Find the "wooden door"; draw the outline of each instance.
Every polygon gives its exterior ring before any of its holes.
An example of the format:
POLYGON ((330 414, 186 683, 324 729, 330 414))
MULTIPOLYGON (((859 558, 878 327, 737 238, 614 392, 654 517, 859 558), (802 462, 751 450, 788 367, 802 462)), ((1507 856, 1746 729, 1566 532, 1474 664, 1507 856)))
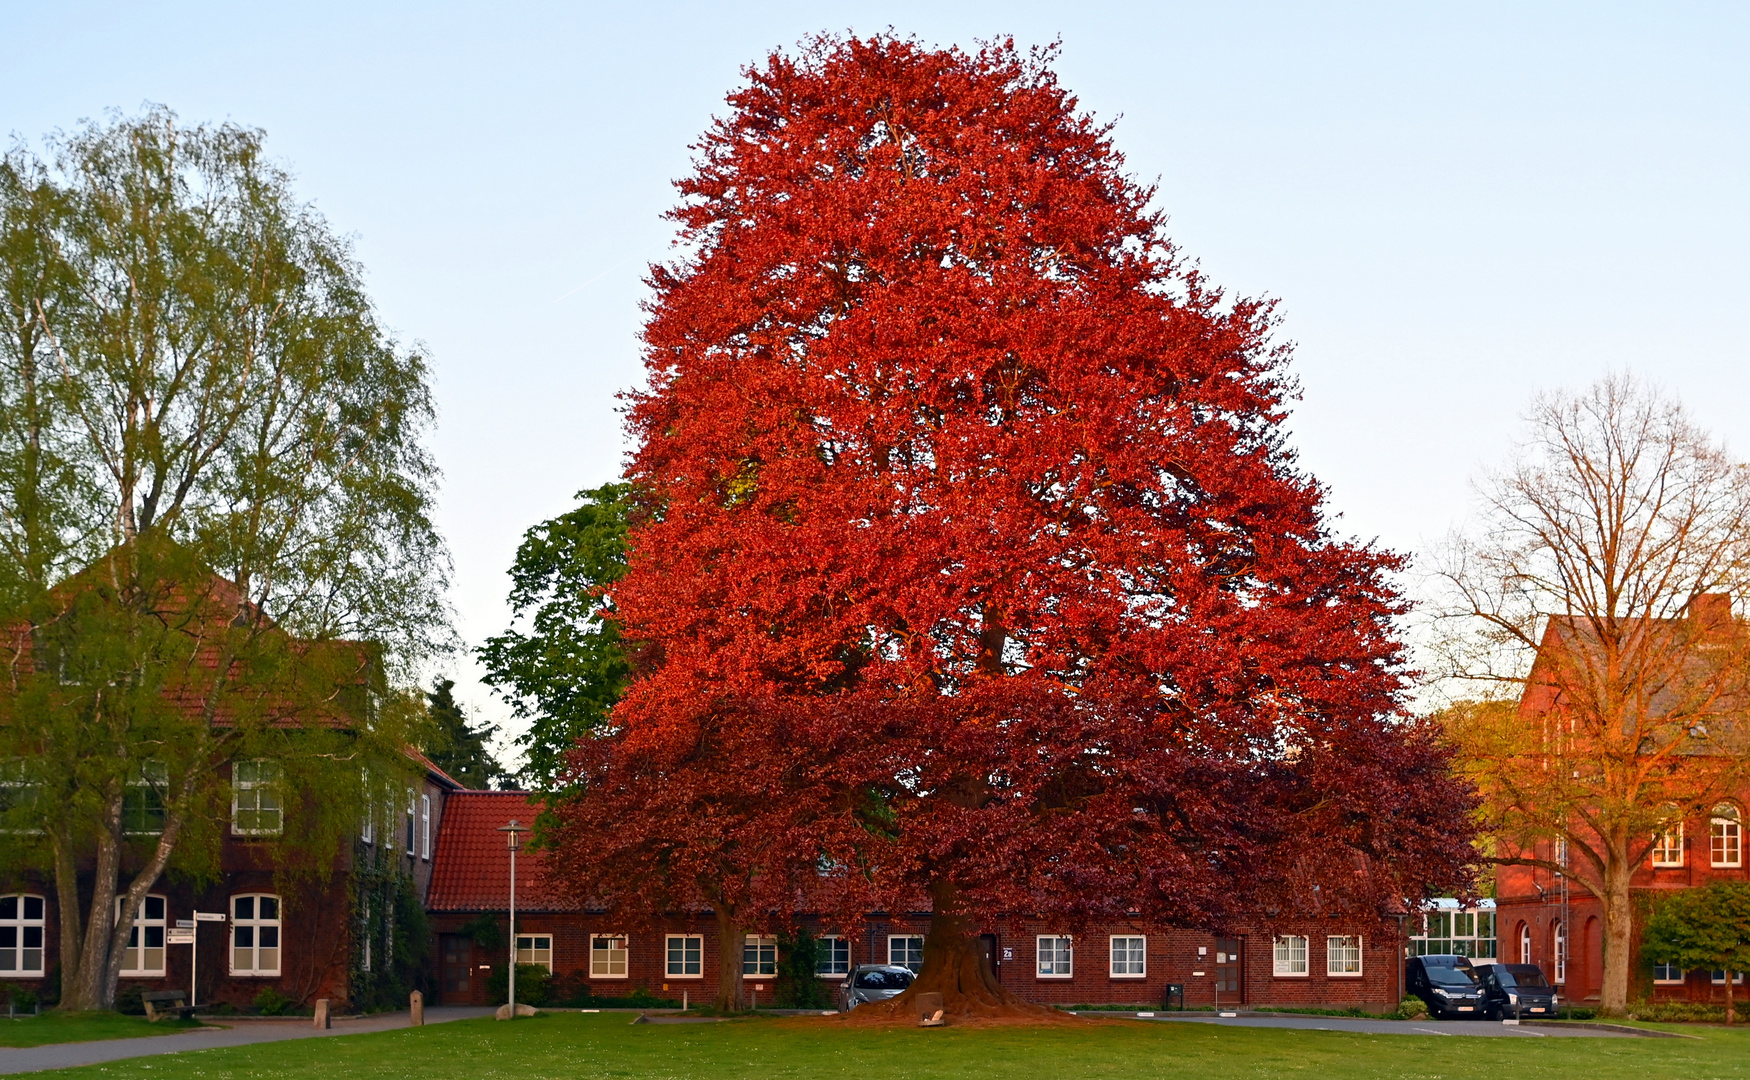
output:
POLYGON ((442 1004, 471 1004, 476 994, 472 937, 462 935, 446 934, 440 936, 440 951, 441 977, 440 996, 442 1004))
POLYGON ((1000 962, 998 948, 997 936, 993 934, 985 934, 980 937, 979 947, 981 963, 991 975, 993 980, 1000 981, 1000 962))
POLYGON ((1219 1003, 1225 1005, 1238 1005, 1244 1001, 1243 986, 1243 942, 1238 938, 1218 938, 1216 940, 1216 991, 1219 1003))

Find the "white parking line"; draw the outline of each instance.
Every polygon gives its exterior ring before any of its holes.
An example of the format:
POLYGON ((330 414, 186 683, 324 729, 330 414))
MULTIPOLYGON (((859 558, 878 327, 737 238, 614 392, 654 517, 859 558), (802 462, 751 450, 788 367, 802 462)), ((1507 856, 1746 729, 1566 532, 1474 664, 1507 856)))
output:
POLYGON ((1419 1027, 1414 1029, 1419 1032, 1436 1035, 1445 1036, 1452 1036, 1451 1032, 1442 1031, 1426 1028, 1419 1027))

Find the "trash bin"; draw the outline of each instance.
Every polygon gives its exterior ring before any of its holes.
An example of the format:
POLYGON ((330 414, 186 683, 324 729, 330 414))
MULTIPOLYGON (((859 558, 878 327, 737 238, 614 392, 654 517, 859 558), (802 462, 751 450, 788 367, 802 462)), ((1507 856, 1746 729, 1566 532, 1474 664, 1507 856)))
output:
POLYGON ((1184 984, 1170 983, 1165 986, 1163 997, 1163 1009, 1168 1010, 1184 1010, 1184 984))

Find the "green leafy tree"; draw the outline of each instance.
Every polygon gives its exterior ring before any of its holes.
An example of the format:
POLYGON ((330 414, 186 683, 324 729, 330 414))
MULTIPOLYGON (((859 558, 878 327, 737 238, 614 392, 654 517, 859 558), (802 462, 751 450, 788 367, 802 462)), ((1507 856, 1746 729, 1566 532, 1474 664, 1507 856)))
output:
POLYGON ((471 725, 464 709, 453 697, 454 680, 440 679, 425 695, 432 724, 432 740, 426 755, 450 776, 468 788, 486 789, 509 776, 489 748, 488 743, 500 730, 497 725, 484 723, 478 726, 471 725))
POLYGON ((1678 891, 1661 902, 1643 929, 1642 955, 1653 962, 1673 964, 1686 971, 1700 969, 1727 971, 1726 996, 1727 1023, 1734 1021, 1734 1005, 1731 973, 1750 971, 1750 882, 1720 880, 1703 887, 1678 891))
POLYGON ((515 558, 510 599, 515 621, 505 633, 488 639, 479 652, 490 684, 509 701, 516 715, 530 723, 527 732, 517 740, 526 752, 525 784, 549 791, 564 767, 564 755, 576 741, 604 728, 609 711, 622 695, 631 669, 616 621, 611 586, 625 575, 627 564, 626 532, 630 489, 626 483, 612 483, 578 493, 579 507, 527 530, 515 558))
POLYGON ((129 928, 145 895, 167 871, 198 878, 216 874, 222 838, 236 830, 252 835, 286 882, 325 875, 369 808, 383 805, 409 778, 404 746, 425 741, 423 702, 402 690, 417 663, 450 643, 443 594, 449 561, 430 519, 436 471, 421 443, 433 415, 423 358, 395 344, 379 324, 350 251, 262 154, 262 133, 234 126, 186 127, 157 107, 55 137, 46 160, 18 147, 0 163, 0 850, 0 874, 46 873, 57 891, 63 1009, 112 1007, 129 928))

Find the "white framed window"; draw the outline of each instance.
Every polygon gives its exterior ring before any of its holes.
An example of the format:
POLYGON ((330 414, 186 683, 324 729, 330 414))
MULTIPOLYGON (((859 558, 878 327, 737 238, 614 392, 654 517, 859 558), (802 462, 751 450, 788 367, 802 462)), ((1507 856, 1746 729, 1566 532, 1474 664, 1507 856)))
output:
POLYGON ((371 786, 370 772, 367 770, 362 773, 361 782, 365 790, 363 801, 364 807, 364 813, 361 823, 360 835, 361 841, 367 844, 374 844, 375 806, 370 792, 371 786))
POLYGON ((743 962, 743 977, 772 978, 776 977, 777 955, 776 937, 748 935, 744 941, 743 962))
POLYGON ((1519 954, 1519 963, 1524 964, 1532 964, 1532 937, 1529 925, 1521 924, 1520 929, 1519 954))
POLYGON ((168 767, 164 762, 148 760, 140 763, 140 768, 124 788, 123 817, 123 832, 128 835, 162 835, 166 820, 166 799, 169 783, 168 767))
POLYGON ((1742 850, 1740 821, 1737 807, 1727 802, 1713 807, 1713 816, 1710 821, 1710 855, 1712 867, 1737 867, 1742 865, 1742 850))
POLYGON ((1553 982, 1557 985, 1565 985, 1568 946, 1566 926, 1558 921, 1553 924, 1552 933, 1552 949, 1554 972, 1553 982))
POLYGON ((41 896, 26 894, 0 896, 0 977, 40 977, 44 975, 45 899, 41 896))
POLYGON ((416 821, 415 814, 416 808, 414 792, 412 788, 408 788, 406 792, 405 831, 405 846, 407 856, 413 856, 416 852, 416 821))
MULTIPOLYGON (((544 966, 548 972, 552 972, 552 935, 517 935, 517 963, 544 966)), ((620 961, 622 977, 625 969, 624 939, 617 939, 621 942, 620 961)), ((594 959, 594 954, 592 949, 592 964, 594 959)))
MULTIPOLYGON (((1722 969, 1713 969, 1710 974, 1711 985, 1722 986, 1726 984, 1726 971, 1722 969)), ((1745 974, 1741 972, 1734 972, 1732 979, 1733 986, 1743 986, 1745 982, 1745 974)))
POLYGON ((13 818, 0 832, 17 835, 40 835, 43 831, 39 822, 29 820, 40 790, 40 783, 31 775, 27 762, 20 758, 0 760, 0 822, 13 818))
POLYGON ((703 938, 699 935, 668 935, 665 940, 666 962, 665 972, 668 978, 682 979, 703 978, 703 938))
POLYGON ((360 933, 360 937, 362 945, 361 954, 361 968, 363 972, 370 973, 373 969, 371 906, 368 898, 363 906, 360 933))
POLYGON ((924 937, 912 935, 893 935, 888 937, 888 965, 904 966, 914 973, 922 972, 924 937))
POLYGON ((1059 935, 1041 935, 1036 937, 1036 978, 1068 978, 1073 976, 1073 945, 1070 937, 1059 935))
POLYGON ((620 979, 629 977, 629 942, 624 934, 594 935, 590 938, 590 978, 620 979))
POLYGON ((1654 963, 1653 968, 1653 980, 1656 985, 1676 985, 1684 982, 1684 973, 1676 964, 1654 963))
POLYGON ((1684 865, 1683 839, 1683 823, 1679 820, 1672 822, 1667 829, 1657 834, 1651 855, 1651 864, 1656 867, 1680 867, 1684 865))
POLYGON ((1110 977, 1115 978, 1146 978, 1146 938, 1142 936, 1114 936, 1109 938, 1110 958, 1110 977))
POLYGON ((850 973, 850 940, 842 935, 826 935, 816 940, 816 975, 825 978, 842 978, 850 973))
POLYGON ((232 831, 234 835, 253 836, 279 835, 283 829, 283 810, 279 792, 281 773, 279 763, 271 760, 246 760, 233 763, 233 788, 232 831))
POLYGON ((1278 977, 1305 977, 1309 975, 1308 956, 1308 938, 1304 936, 1290 935, 1282 935, 1274 938, 1273 957, 1273 974, 1278 977))
POLYGON ((427 862, 431 859, 431 800, 429 795, 421 795, 420 802, 420 834, 421 858, 427 862))
POLYGON ((1362 966, 1363 945, 1361 936, 1332 935, 1327 937, 1327 977, 1356 977, 1363 975, 1362 966))
POLYGON ((281 971, 281 941, 280 898, 270 894, 245 894, 232 897, 232 912, 230 973, 239 976, 278 976, 281 971))
MULTIPOLYGON (((167 903, 163 895, 148 895, 142 900, 140 911, 131 928, 120 975, 124 977, 163 977, 166 972, 166 950, 165 943, 167 903)), ((124 917, 125 897, 117 897, 117 920, 124 917)))

